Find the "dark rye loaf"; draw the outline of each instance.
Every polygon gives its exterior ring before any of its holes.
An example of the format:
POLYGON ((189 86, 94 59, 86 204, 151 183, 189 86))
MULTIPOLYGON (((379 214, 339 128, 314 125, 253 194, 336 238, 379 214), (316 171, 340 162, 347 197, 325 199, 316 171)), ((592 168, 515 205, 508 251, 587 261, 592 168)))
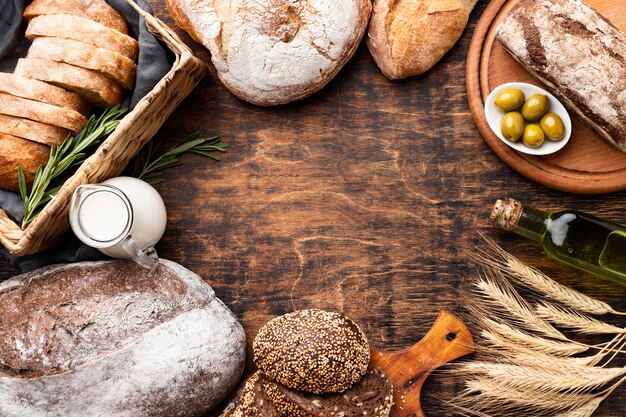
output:
POLYGON ((497 38, 507 51, 584 122, 597 131, 602 138, 619 149, 626 152, 626 36, 593 9, 579 0, 521 0, 516 7, 498 27, 497 38))
POLYGON ((0 324, 0 416, 58 417, 93 416, 127 417, 170 416, 190 417, 201 416, 221 400, 234 386, 242 373, 245 359, 245 335, 237 319, 215 296, 213 291, 199 276, 172 262, 163 259, 158 269, 152 276, 131 261, 91 262, 49 267, 18 276, 0 284, 0 303, 3 309, 0 324))

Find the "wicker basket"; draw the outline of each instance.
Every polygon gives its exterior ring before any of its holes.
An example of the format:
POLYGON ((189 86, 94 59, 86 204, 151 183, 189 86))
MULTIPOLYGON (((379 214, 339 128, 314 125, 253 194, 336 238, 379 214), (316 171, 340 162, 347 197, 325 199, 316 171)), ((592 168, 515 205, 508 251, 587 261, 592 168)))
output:
POLYGON ((36 219, 24 230, 9 218, 5 212, 0 209, 0 241, 13 255, 21 256, 35 253, 54 246, 69 228, 68 212, 71 197, 75 189, 80 185, 88 183, 97 183, 120 174, 131 160, 153 136, 176 108, 206 74, 207 67, 193 55, 191 51, 174 32, 158 19, 142 10, 131 0, 127 0, 145 19, 149 31, 166 45, 176 56, 173 67, 121 122, 117 128, 63 185, 56 197, 50 201, 36 219))

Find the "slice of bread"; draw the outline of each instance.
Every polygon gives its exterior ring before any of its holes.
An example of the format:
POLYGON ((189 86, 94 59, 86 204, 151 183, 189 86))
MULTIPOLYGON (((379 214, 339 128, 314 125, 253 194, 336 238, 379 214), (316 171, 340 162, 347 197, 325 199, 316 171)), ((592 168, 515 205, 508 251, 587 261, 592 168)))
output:
POLYGON ((115 9, 107 4, 105 0, 35 0, 24 10, 24 17, 28 20, 37 16, 53 14, 68 14, 76 16, 86 17, 112 29, 114 29, 124 34, 128 34, 128 26, 126 21, 122 15, 115 9))
POLYGON ((134 88, 136 72, 136 64, 128 58, 114 51, 97 47, 81 42, 70 40, 55 38, 39 37, 34 40, 27 53, 27 58, 32 58, 45 59, 57 62, 61 62, 96 71, 104 75, 117 82, 125 88, 130 90, 134 88))
POLYGON ((78 132, 87 124, 87 119, 79 113, 73 110, 59 107, 45 103, 13 96, 5 93, 0 93, 0 114, 11 116, 20 117, 45 123, 60 127, 74 132, 78 132))
POLYGON ((59 146, 65 140, 70 133, 69 130, 48 124, 19 117, 11 116, 0 114, 0 134, 6 134, 29 140, 43 144, 59 146))
POLYGON ((15 96, 42 102, 56 106, 70 109, 80 113, 86 116, 90 116, 93 112, 91 106, 78 95, 47 83, 38 80, 22 77, 14 74, 4 73, 0 73, 0 92, 9 94, 15 96))
POLYGON ((17 168, 21 166, 25 174, 27 185, 31 184, 35 174, 39 165, 46 163, 49 157, 50 148, 48 146, 10 135, 0 134, 0 188, 12 191, 19 191, 17 168))
POLYGON ((37 16, 29 21, 26 31, 26 38, 32 41, 38 37, 51 37, 78 41, 92 45, 96 47, 116 51, 135 62, 137 61, 139 50, 138 42, 130 36, 123 34, 116 30, 112 29, 90 19, 66 14, 59 14, 57 15, 45 15, 37 16))
POLYGON ((15 73, 24 77, 38 79, 58 86, 67 90, 73 91, 95 106, 103 108, 117 104, 121 102, 123 90, 120 85, 101 74, 95 71, 67 64, 43 59, 29 58, 20 58, 15 69, 15 73))

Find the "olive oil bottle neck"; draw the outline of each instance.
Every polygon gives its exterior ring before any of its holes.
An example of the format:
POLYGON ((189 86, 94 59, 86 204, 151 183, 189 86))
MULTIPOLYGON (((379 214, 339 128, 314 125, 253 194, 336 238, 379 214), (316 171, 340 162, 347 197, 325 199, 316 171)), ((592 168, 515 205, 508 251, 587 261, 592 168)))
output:
POLYGON ((495 204, 489 219, 497 226, 506 231, 511 231, 533 240, 541 243, 546 233, 546 220, 550 218, 551 214, 530 207, 524 206, 518 201, 510 198, 503 200, 498 200, 495 204))

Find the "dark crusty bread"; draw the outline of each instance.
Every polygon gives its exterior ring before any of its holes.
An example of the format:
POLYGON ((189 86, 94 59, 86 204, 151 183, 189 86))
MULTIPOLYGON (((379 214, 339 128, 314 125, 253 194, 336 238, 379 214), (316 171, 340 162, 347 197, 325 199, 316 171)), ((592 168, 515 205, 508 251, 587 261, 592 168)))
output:
POLYGON ((48 145, 53 145, 58 146, 65 140, 71 131, 59 127, 19 117, 11 116, 0 114, 0 134, 6 134, 48 145))
POLYGON ((30 58, 20 58, 15 69, 15 73, 24 77, 36 79, 47 82, 76 93, 95 106, 103 108, 117 104, 121 102, 123 90, 120 85, 101 74, 95 71, 67 64, 44 59, 30 58))
POLYGON ((117 82, 125 88, 130 90, 134 88, 136 72, 136 64, 130 59, 112 50, 97 47, 85 43, 72 40, 42 37, 37 37, 32 43, 27 54, 27 58, 33 58, 46 59, 51 61, 67 63, 79 67, 96 71, 117 82))
POLYGON ((161 266, 152 274, 132 261, 92 262, 52 266, 13 278, 0 284, 0 302, 3 307, 0 324, 0 415, 4 417, 86 416, 147 417, 165 416, 198 417, 204 415, 232 389, 241 375, 245 359, 245 334, 237 319, 215 296, 213 291, 199 276, 172 262, 161 259, 161 266))
MULTIPOLYGON (((49 157, 50 150, 48 146, 6 134, 0 134, 0 189, 15 191, 19 191, 17 172, 17 168, 21 166, 25 174, 27 185, 31 184, 33 180, 35 172, 40 164, 45 164, 49 157)), ((2 367, 2 359, 0 356, 0 375, 2 367)), ((0 339, 5 340, 4 334, 0 332, 4 336, 0 339)), ((0 416, 2 414, 0 405, 0 416)))
POLYGON ((282 416, 267 396, 260 381, 263 376, 258 370, 247 379, 237 394, 237 397, 222 415, 222 417, 257 417, 282 416))
POLYGON ((122 15, 115 9, 107 4, 105 0, 34 0, 25 10, 23 15, 27 20, 41 15, 56 14, 68 14, 82 17, 86 17, 108 27, 116 30, 124 34, 128 34, 128 26, 126 21, 122 15))
POLYGON ((91 106, 77 94, 38 80, 22 77, 18 75, 6 73, 0 73, 0 92, 6 93, 11 95, 42 102, 76 111, 88 117, 93 113, 91 106))
POLYGON ((79 113, 73 110, 59 107, 49 104, 37 101, 22 98, 3 93, 0 93, 0 114, 25 118, 60 127, 74 132, 78 132, 85 126, 87 119, 79 113))
POLYGON ((289 389, 262 376, 260 382, 266 395, 276 408, 280 415, 302 417, 321 417, 339 415, 346 417, 388 417, 393 403, 393 385, 381 370, 371 367, 362 379, 343 393, 318 395, 289 389))
POLYGON ((139 49, 137 41, 131 37, 87 18, 65 14, 57 14, 53 15, 43 15, 35 17, 29 21, 26 31, 26 38, 32 41, 38 37, 49 37, 73 40, 89 44, 97 47, 116 51, 135 62, 137 61, 139 49))
POLYGON ((370 359, 370 351, 367 338, 357 324, 350 319, 337 313, 311 309, 298 311, 278 317, 270 321, 260 329, 253 343, 254 361, 267 377, 288 387, 318 394, 344 391, 361 379, 367 369, 370 359))
POLYGON ((594 129, 609 143, 626 152, 626 36, 593 9, 580 0, 521 0, 509 15, 502 21, 497 30, 497 38, 507 51, 584 122, 594 129))

